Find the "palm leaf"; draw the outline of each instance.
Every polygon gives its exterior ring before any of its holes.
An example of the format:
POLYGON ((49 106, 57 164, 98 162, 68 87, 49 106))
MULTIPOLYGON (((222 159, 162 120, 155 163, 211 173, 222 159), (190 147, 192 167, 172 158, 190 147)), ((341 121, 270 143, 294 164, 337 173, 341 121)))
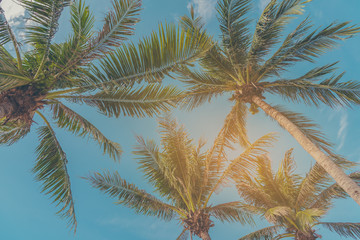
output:
POLYGON ((219 14, 218 19, 220 23, 220 29, 222 33, 222 43, 228 52, 229 59, 232 59, 233 63, 243 65, 246 60, 245 56, 247 51, 250 44, 250 36, 248 27, 251 21, 245 16, 250 12, 251 8, 251 0, 218 0, 217 10, 219 14))
POLYGON ((58 21, 64 8, 70 4, 72 0, 19 0, 20 4, 29 12, 30 16, 30 22, 32 23, 27 26, 26 42, 32 45, 43 55, 44 59, 47 57, 51 42, 58 28, 58 21))
POLYGON ((102 58, 108 53, 115 47, 121 46, 123 41, 127 39, 127 37, 134 34, 134 26, 139 20, 137 17, 141 8, 141 0, 112 0, 112 7, 105 17, 104 24, 102 29, 94 39, 90 43, 88 51, 87 49, 88 54, 87 58, 91 59, 102 58))
POLYGON ((287 67, 299 61, 307 61, 314 62, 314 58, 318 57, 323 54, 328 50, 336 46, 338 40, 346 39, 351 37, 356 33, 360 31, 360 28, 355 26, 356 25, 349 26, 349 22, 339 23, 333 23, 318 31, 315 30, 306 36, 303 35, 306 33, 309 28, 307 19, 301 23, 296 30, 287 37, 280 48, 275 52, 271 58, 266 61, 259 71, 261 74, 259 80, 266 76, 276 75, 287 67))
POLYGON ((354 239, 359 239, 360 237, 360 223, 350 223, 326 222, 320 222, 316 224, 319 225, 321 225, 325 227, 331 231, 336 233, 343 237, 350 237, 354 239))
POLYGON ((51 47, 51 54, 52 61, 56 64, 59 71, 54 78, 57 79, 62 79, 57 83, 57 87, 64 87, 64 81, 66 81, 65 75, 69 75, 73 71, 78 68, 89 63, 89 59, 85 58, 88 44, 93 34, 92 30, 94 23, 94 17, 89 10, 89 7, 84 4, 82 0, 80 0, 70 6, 70 14, 71 16, 70 21, 72 29, 72 33, 69 39, 65 42, 61 44, 53 44, 51 47))
POLYGON ((138 188, 134 185, 129 183, 122 179, 117 172, 111 174, 107 172, 102 174, 96 173, 86 178, 91 182, 92 186, 118 199, 117 203, 124 205, 130 208, 135 209, 137 213, 153 216, 166 220, 171 220, 174 216, 174 212, 173 207, 159 200, 153 196, 138 188))
POLYGON ((119 159, 122 152, 121 148, 118 144, 113 142, 107 138, 93 125, 83 117, 66 106, 61 103, 52 104, 52 108, 54 115, 54 117, 57 121, 58 126, 61 128, 65 128, 75 134, 82 137, 90 136, 96 141, 97 141, 100 146, 103 150, 104 154, 106 153, 115 160, 119 159))
POLYGON ((136 117, 142 117, 158 115, 161 112, 170 110, 178 100, 178 99, 182 94, 176 87, 170 86, 163 87, 159 84, 153 83, 155 84, 149 84, 144 87, 142 86, 137 88, 125 87, 119 87, 111 91, 103 91, 99 92, 94 95, 82 96, 84 95, 59 96, 77 102, 83 102, 93 107, 97 107, 99 111, 110 117, 114 116, 119 117, 120 115, 136 117))
POLYGON ((72 195, 70 179, 68 173, 67 166, 67 158, 59 143, 51 126, 49 124, 46 126, 40 127, 38 131, 39 135, 40 143, 36 149, 37 155, 36 165, 34 166, 33 171, 36 175, 36 180, 42 182, 43 187, 42 191, 50 195, 54 203, 62 207, 57 213, 68 220, 68 224, 76 230, 77 223, 75 213, 73 197, 72 195))
POLYGON ((342 106, 349 106, 352 104, 360 104, 360 83, 355 81, 339 82, 343 74, 339 74, 341 75, 331 77, 319 83, 319 84, 308 81, 301 80, 297 79, 293 80, 282 80, 276 81, 272 83, 265 87, 265 91, 282 96, 283 98, 296 102, 304 101, 307 105, 313 104, 318 107, 320 102, 325 104, 331 107, 342 106))
POLYGON ((240 238, 239 240, 272 240, 278 233, 280 226, 270 226, 256 231, 249 234, 240 238))
POLYGON ((158 82, 166 76, 173 72, 179 71, 182 67, 194 61, 204 53, 210 47, 211 41, 207 34, 202 32, 191 33, 168 23, 164 26, 160 24, 158 32, 153 32, 150 37, 143 38, 137 45, 133 44, 124 45, 112 52, 108 54, 105 58, 100 61, 99 67, 93 65, 92 73, 82 83, 80 88, 88 90, 102 88, 115 87, 132 84, 144 80, 148 82, 158 82))
MULTIPOLYGON (((330 208, 334 199, 343 198, 348 198, 348 194, 336 183, 331 185, 324 189, 319 193, 311 204, 312 209, 313 208, 321 208, 326 209, 330 208)), ((353 180, 359 185, 360 185, 360 172, 350 173, 349 177, 353 180)))
POLYGON ((243 153, 241 153, 238 157, 231 161, 229 165, 223 170, 221 175, 217 179, 214 184, 210 186, 212 189, 209 194, 206 202, 208 201, 214 191, 222 184, 224 184, 224 180, 231 179, 235 181, 241 181, 244 175, 246 175, 253 168, 254 168, 257 157, 260 155, 267 153, 266 147, 272 146, 272 142, 276 139, 274 134, 269 134, 265 135, 258 139, 253 143, 248 146, 243 153))
POLYGON ((143 138, 138 136, 137 139, 138 144, 135 148, 134 154, 137 155, 137 159, 140 165, 139 168, 145 175, 145 177, 155 188, 160 195, 167 198, 167 200, 172 201, 172 200, 178 203, 182 201, 182 193, 179 188, 176 182, 174 182, 171 176, 171 171, 166 164, 166 162, 162 160, 162 153, 160 152, 158 147, 153 140, 149 140, 145 141, 143 138))
POLYGON ((311 120, 301 114, 289 111, 280 106, 274 106, 274 108, 287 118, 301 130, 307 138, 308 138, 321 149, 323 150, 329 154, 333 154, 332 152, 332 148, 333 144, 328 141, 324 135, 320 130, 318 130, 319 126, 311 121, 311 120))
POLYGON ((271 0, 264 10, 256 26, 255 32, 251 46, 248 54, 249 62, 253 64, 259 64, 259 61, 262 61, 264 56, 268 54, 273 46, 278 43, 283 31, 285 27, 288 23, 290 19, 294 18, 294 16, 299 15, 303 13, 304 5, 312 0, 287 0, 277 4, 277 0, 271 0))
POLYGON ((4 12, 4 11, 0 6, 0 45, 2 46, 11 41, 13 43, 17 57, 18 64, 18 68, 21 69, 21 66, 22 62, 19 47, 19 43, 18 43, 14 34, 11 28, 6 19, 4 12))
POLYGON ((219 220, 223 222, 239 222, 242 224, 254 224, 254 221, 250 212, 246 211, 247 210, 242 207, 242 202, 227 202, 227 203, 215 205, 208 208, 208 212, 213 216, 219 220))
POLYGON ((30 127, 27 125, 14 125, 10 123, 6 123, 8 124, 2 124, 0 127, 0 144, 4 144, 11 145, 27 135, 30 131, 30 127))

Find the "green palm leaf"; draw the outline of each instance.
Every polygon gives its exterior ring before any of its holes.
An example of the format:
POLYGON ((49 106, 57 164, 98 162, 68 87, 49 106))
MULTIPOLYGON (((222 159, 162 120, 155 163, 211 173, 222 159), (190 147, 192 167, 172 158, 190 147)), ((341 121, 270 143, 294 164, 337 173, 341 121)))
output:
POLYGON ((117 203, 121 204, 134 209, 139 213, 151 216, 155 216, 162 219, 167 220, 171 220, 174 216, 174 212, 173 207, 169 205, 162 202, 153 196, 138 188, 134 185, 127 182, 121 178, 119 174, 116 172, 112 174, 108 173, 99 174, 101 173, 96 173, 86 178, 92 183, 93 187, 97 188, 113 197, 118 199, 117 203))
POLYGON ((139 21, 138 16, 139 12, 141 9, 141 0, 112 0, 112 8, 105 17, 104 24, 101 31, 97 35, 89 44, 88 55, 86 58, 91 59, 102 58, 108 53, 115 47, 121 46, 123 41, 127 39, 127 37, 134 34, 134 25, 139 21))
POLYGON ((286 66, 289 66, 299 61, 307 61, 314 62, 314 58, 316 58, 323 54, 328 50, 336 46, 338 40, 346 39, 351 37, 356 33, 360 31, 360 28, 353 25, 349 26, 349 22, 341 23, 337 24, 333 23, 318 31, 315 30, 306 36, 303 35, 309 28, 307 19, 302 22, 294 32, 288 35, 283 44, 273 55, 271 58, 267 60, 260 70, 261 76, 269 76, 274 75, 285 69, 286 66))
POLYGON ((71 0, 19 0, 20 4, 29 12, 31 24, 27 28, 26 42, 34 46, 44 57, 43 59, 47 57, 51 42, 58 28, 58 21, 65 6, 70 6, 71 0))
POLYGON ((108 154, 109 156, 115 160, 118 160, 122 152, 121 148, 120 148, 119 144, 113 142, 107 138, 93 125, 83 117, 77 113, 61 103, 52 104, 52 108, 54 115, 54 117, 57 121, 58 126, 61 128, 65 128, 73 133, 78 135, 82 137, 91 136, 100 145, 103 150, 104 154, 108 154))
POLYGON ((178 71, 184 66, 194 61, 209 49, 211 42, 206 33, 202 32, 190 33, 169 23, 164 26, 160 24, 158 32, 153 32, 150 37, 144 38, 136 45, 132 43, 128 45, 124 45, 113 52, 109 53, 105 58, 100 61, 99 67, 93 66, 92 74, 87 79, 81 83, 80 89, 84 89, 88 90, 102 88, 123 86, 144 80, 148 82, 158 82, 171 72, 178 71))
POLYGON ((314 104, 315 106, 319 106, 319 101, 331 107, 342 106, 349 106, 352 104, 360 104, 360 83, 354 81, 340 82, 339 81, 343 75, 342 73, 338 76, 333 76, 323 81, 318 84, 308 81, 301 80, 297 79, 293 80, 284 80, 276 81, 270 84, 266 87, 265 91, 269 92, 273 94, 277 94, 289 100, 296 102, 302 101, 309 105, 314 104))
POLYGON ((259 64, 263 57, 268 54, 273 46, 278 43, 283 31, 285 27, 288 23, 290 19, 294 18, 294 16, 299 15, 303 13, 304 5, 312 0, 288 0, 278 3, 277 0, 271 0, 264 10, 256 26, 255 32, 251 46, 248 54, 249 62, 253 64, 259 64))
POLYGON ((84 95, 60 96, 76 102, 82 102, 94 107, 98 108, 99 111, 110 117, 114 116, 119 117, 120 115, 136 117, 142 117, 158 115, 161 112, 170 110, 178 100, 178 99, 182 94, 176 87, 170 86, 163 87, 159 84, 153 83, 155 84, 149 84, 144 87, 142 86, 137 88, 133 87, 119 87, 111 91, 102 91, 93 95, 83 96, 84 95))
POLYGON ((250 12, 251 8, 250 0, 218 0, 217 10, 219 14, 220 29, 222 33, 222 43, 229 52, 228 53, 229 58, 232 59, 235 64, 239 64, 243 65, 246 61, 246 53, 250 44, 250 39, 249 28, 250 20, 245 16, 250 12))
POLYGON ((30 127, 26 125, 20 125, 14 124, 16 125, 10 124, 2 124, 0 127, 0 142, 1 146, 3 144, 11 145, 13 144, 22 138, 26 136, 29 132, 30 131, 30 127))
POLYGON ((94 17, 91 13, 88 6, 86 6, 82 0, 80 0, 70 5, 70 13, 71 17, 70 21, 72 29, 72 33, 68 40, 61 44, 52 44, 50 51, 51 60, 56 63, 59 72, 54 77, 58 80, 56 86, 58 88, 63 88, 67 86, 63 82, 68 82, 72 83, 71 81, 67 81, 66 75, 71 75, 74 70, 79 68, 82 66, 89 64, 89 59, 85 58, 87 52, 88 44, 93 34, 92 30, 94 23, 94 17))
POLYGON ((36 165, 34 166, 33 171, 36 175, 36 179, 41 182, 43 185, 42 191, 50 195, 54 203, 62 207, 57 213, 68 220, 68 224, 76 231, 77 222, 76 220, 73 197, 71 190, 71 185, 67 169, 67 158, 58 141, 53 130, 50 125, 39 127, 39 133, 40 145, 36 148, 37 156, 36 165))

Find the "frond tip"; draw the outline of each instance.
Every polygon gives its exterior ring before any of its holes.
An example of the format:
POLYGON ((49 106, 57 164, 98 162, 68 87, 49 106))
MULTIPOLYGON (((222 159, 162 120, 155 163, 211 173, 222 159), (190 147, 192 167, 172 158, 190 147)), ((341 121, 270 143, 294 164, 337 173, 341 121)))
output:
POLYGON ((52 128, 48 125, 39 128, 38 134, 39 132, 40 145, 36 148, 37 156, 36 165, 34 166, 33 171, 36 175, 36 180, 42 182, 43 187, 42 190, 45 194, 49 194, 56 205, 62 207, 57 213, 62 217, 67 219, 70 226, 76 231, 77 222, 75 212, 70 180, 67 169, 67 158, 58 141, 52 128))

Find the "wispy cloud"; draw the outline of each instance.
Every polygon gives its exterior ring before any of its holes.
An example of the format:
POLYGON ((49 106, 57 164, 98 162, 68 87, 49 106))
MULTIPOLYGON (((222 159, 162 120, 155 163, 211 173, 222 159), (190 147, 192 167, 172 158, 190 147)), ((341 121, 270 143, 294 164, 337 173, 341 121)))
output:
POLYGON ((270 1, 271 0, 260 0, 259 5, 258 4, 260 11, 263 11, 267 5, 270 1))
POLYGON ((11 26, 15 26, 19 25, 22 21, 20 20, 23 19, 25 16, 25 9, 20 5, 15 2, 16 1, 10 0, 2 0, 2 1, 0 4, 0 5, 3 9, 8 22, 11 26))
POLYGON ((346 112, 342 111, 341 110, 341 115, 339 125, 339 129, 337 133, 337 137, 339 141, 339 145, 338 146, 337 151, 341 150, 345 143, 347 133, 348 119, 348 114, 346 112))
POLYGON ((205 22, 206 22, 210 20, 213 16, 215 12, 215 8, 216 0, 191 0, 187 6, 189 10, 192 4, 194 6, 195 14, 202 16, 205 22))

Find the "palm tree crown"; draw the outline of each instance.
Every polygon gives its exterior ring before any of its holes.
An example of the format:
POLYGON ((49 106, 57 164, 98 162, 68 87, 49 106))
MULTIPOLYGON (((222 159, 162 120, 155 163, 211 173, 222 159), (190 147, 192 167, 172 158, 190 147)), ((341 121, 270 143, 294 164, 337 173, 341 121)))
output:
MULTIPOLYGON (((240 238, 241 240, 272 239, 278 239, 292 237, 297 240, 314 239, 322 237, 315 232, 314 227, 319 225, 327 228, 335 232, 344 237, 351 237, 358 240, 360 236, 360 223, 350 223, 324 222, 318 221, 331 209, 333 200, 339 198, 345 198, 349 196, 340 188, 338 184, 334 183, 326 172, 317 163, 312 167, 305 177, 300 176, 294 172, 296 166, 292 154, 292 150, 288 150, 276 173, 272 173, 271 160, 266 156, 262 156, 257 159, 257 167, 256 174, 238 180, 237 187, 240 195, 248 205, 247 206, 248 210, 254 213, 265 217, 268 221, 274 225, 257 231, 240 238)), ((342 158, 338 158, 336 163, 345 168, 349 168, 354 166, 353 162, 349 162, 342 158)), ((360 183, 360 172, 350 174, 350 177, 360 183)))
POLYGON ((184 31, 170 24, 160 25, 159 30, 144 38, 136 46, 133 42, 124 46, 124 41, 134 33, 134 26, 139 20, 138 15, 141 8, 141 0, 113 0, 111 10, 106 14, 103 27, 98 31, 93 30, 94 16, 82 0, 21 0, 17 1, 28 11, 30 21, 26 24, 25 39, 23 43, 19 42, 6 19, 4 10, 0 9, 0 144, 13 144, 28 133, 33 122, 34 114, 38 114, 46 123, 38 129, 40 144, 36 149, 37 158, 34 170, 37 179, 43 183, 43 191, 51 196, 56 204, 61 206, 59 214, 69 220, 69 224, 76 227, 76 220, 74 206, 66 164, 67 158, 58 141, 50 121, 40 112, 43 109, 52 111, 52 118, 58 126, 82 137, 88 136, 94 139, 111 158, 118 159, 121 152, 119 145, 106 138, 99 130, 83 117, 64 104, 64 99, 77 103, 83 103, 96 108, 102 113, 108 116, 128 115, 136 117, 151 116, 169 108, 173 103, 173 97, 180 93, 173 87, 162 87, 155 83, 172 71, 195 60, 207 47, 208 39, 204 34, 184 31), (61 43, 53 43, 52 40, 58 28, 58 21, 64 8, 70 6, 70 20, 72 31, 69 37, 61 43), (130 88, 135 84, 144 80, 151 83, 145 87, 130 88), (5 48, 9 43, 14 46, 15 57, 5 48), (30 50, 22 51, 23 44, 27 45, 30 50))
POLYGON ((198 145, 194 144, 182 127, 178 127, 177 122, 167 117, 159 120, 162 136, 161 140, 162 150, 157 146, 153 140, 145 140, 141 137, 137 137, 138 145, 134 153, 138 158, 139 168, 143 173, 148 181, 154 188, 156 193, 165 200, 164 202, 152 195, 123 180, 118 173, 95 173, 88 178, 94 186, 114 197, 118 198, 118 203, 134 209, 139 213, 158 217, 165 220, 169 220, 177 217, 181 222, 184 228, 179 238, 190 232, 191 235, 196 235, 204 239, 211 239, 208 234, 209 228, 213 226, 210 216, 225 222, 237 221, 244 223, 252 223, 251 216, 242 209, 242 205, 236 201, 215 205, 209 203, 211 197, 215 190, 240 172, 246 172, 252 167, 256 157, 266 152, 264 148, 270 145, 274 137, 270 135, 266 135, 254 142, 238 157, 229 163, 223 155, 219 156, 218 151, 222 148, 217 142, 206 152, 201 152, 204 142, 200 141, 198 145))
MULTIPOLYGON (((216 96, 228 94, 229 100, 234 103, 230 112, 226 117, 224 125, 220 133, 224 144, 228 145, 237 138, 246 147, 248 143, 247 132, 245 127, 247 112, 257 113, 259 107, 268 115, 275 120, 292 135, 349 194, 360 206, 360 188, 352 181, 346 175, 332 160, 337 156, 332 152, 331 145, 313 123, 305 117, 297 113, 288 111, 281 107, 269 105, 264 101, 266 94, 274 94, 294 102, 301 102, 317 106, 321 103, 333 107, 360 103, 360 83, 352 81, 341 82, 342 74, 335 74, 336 63, 315 67, 301 76, 291 78, 281 77, 287 68, 301 61, 315 62, 317 58, 336 45, 337 41, 349 38, 360 31, 360 28, 347 22, 330 24, 312 31, 309 17, 299 23, 295 30, 284 37, 284 29, 290 20, 303 13, 303 7, 312 0, 271 0, 265 8, 255 26, 255 30, 252 35, 249 28, 250 24, 251 0, 218 0, 217 8, 221 34, 221 43, 216 43, 199 62, 200 70, 187 68, 182 69, 182 81, 187 85, 188 91, 185 97, 184 106, 191 109, 211 100, 216 96)), ((185 29, 203 29, 200 18, 194 18, 193 13, 191 17, 183 17, 182 24, 185 29)))

